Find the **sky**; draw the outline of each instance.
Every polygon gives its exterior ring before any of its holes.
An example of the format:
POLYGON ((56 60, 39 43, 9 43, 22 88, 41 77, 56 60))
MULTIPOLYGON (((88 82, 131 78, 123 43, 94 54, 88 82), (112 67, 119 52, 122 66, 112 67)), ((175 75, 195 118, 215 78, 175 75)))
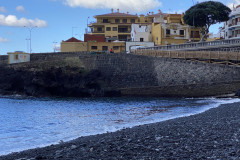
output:
MULTIPOLYGON (((31 47, 32 53, 38 53, 53 52, 55 47, 60 46, 61 41, 69 39, 73 36, 83 41, 84 34, 87 27, 87 23, 93 22, 95 21, 94 16, 102 14, 111 13, 112 7, 115 11, 120 8, 120 12, 128 12, 131 14, 146 14, 150 12, 157 13, 159 9, 164 13, 180 13, 184 12, 194 4, 198 2, 202 2, 207 0, 0 0, 0 55, 4 55, 8 52, 20 51, 29 52, 30 50, 30 33, 31 35, 31 47)), ((240 4, 240 0, 217 0, 230 7, 240 4)), ((216 25, 210 28, 210 32, 218 33, 217 32, 220 25, 216 25)))

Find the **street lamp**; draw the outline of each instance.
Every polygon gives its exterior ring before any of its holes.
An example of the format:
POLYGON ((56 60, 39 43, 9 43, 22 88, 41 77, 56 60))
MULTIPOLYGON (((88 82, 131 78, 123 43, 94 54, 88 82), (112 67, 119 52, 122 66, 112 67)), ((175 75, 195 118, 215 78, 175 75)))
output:
MULTIPOLYGON (((194 37, 195 27, 194 14, 193 15, 193 43, 194 41, 194 37)), ((194 7, 194 1, 192 0, 193 4, 194 7)))
POLYGON ((87 53, 89 51, 88 46, 88 20, 90 17, 87 18, 87 22, 86 35, 87 47, 87 53))
POLYGON ((26 38, 27 46, 27 52, 29 52, 29 42, 27 42, 31 40, 28 38, 26 38))
POLYGON ((74 29, 77 28, 81 28, 79 27, 72 27, 72 38, 74 34, 74 29))
POLYGON ((23 26, 29 30, 30 36, 29 41, 30 39, 30 55, 32 51, 31 44, 31 33, 34 28, 37 28, 37 26, 31 27, 25 26, 23 26))
POLYGON ((54 40, 53 45, 54 52, 56 52, 56 46, 57 42, 55 41, 54 40))

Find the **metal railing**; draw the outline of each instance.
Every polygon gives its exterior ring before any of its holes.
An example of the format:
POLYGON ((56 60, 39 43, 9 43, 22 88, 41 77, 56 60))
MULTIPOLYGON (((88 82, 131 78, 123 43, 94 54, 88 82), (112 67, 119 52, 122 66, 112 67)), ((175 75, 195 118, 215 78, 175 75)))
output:
POLYGON ((137 50, 159 50, 163 51, 180 50, 199 50, 203 49, 220 48, 226 48, 240 46, 240 38, 234 38, 236 39, 221 40, 215 41, 203 42, 185 43, 186 44, 171 45, 167 45, 151 47, 144 48, 140 48, 137 50))

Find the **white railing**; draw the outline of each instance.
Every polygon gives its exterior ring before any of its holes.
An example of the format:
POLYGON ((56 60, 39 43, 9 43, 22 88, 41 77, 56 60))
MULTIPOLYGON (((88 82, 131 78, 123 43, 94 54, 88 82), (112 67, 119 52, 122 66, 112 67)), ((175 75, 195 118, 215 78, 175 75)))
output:
POLYGON ((193 50, 200 49, 204 49, 216 47, 229 47, 233 46, 240 45, 240 38, 235 38, 237 39, 220 40, 216 41, 204 42, 198 42, 182 44, 174 45, 165 45, 152 47, 142 48, 137 49, 140 50, 164 50, 162 51, 171 50, 188 50, 195 49, 193 50))

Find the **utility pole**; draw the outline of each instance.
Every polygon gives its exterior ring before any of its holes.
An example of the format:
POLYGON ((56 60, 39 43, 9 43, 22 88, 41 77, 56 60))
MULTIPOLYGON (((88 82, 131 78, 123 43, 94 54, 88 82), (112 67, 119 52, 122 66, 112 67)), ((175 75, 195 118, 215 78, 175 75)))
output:
POLYGON ((32 43, 31 40, 32 42, 31 33, 34 28, 37 28, 37 26, 31 27, 23 26, 29 30, 30 36, 29 41, 30 39, 30 55, 32 53, 32 49, 31 44, 32 43))
MULTIPOLYGON (((193 17, 193 43, 194 41, 194 35, 195 29, 195 25, 194 14, 193 17)), ((194 7, 194 0, 192 0, 193 4, 194 7)))
POLYGON ((56 46, 57 42, 55 41, 54 40, 53 45, 54 52, 56 52, 56 46))
POLYGON ((74 34, 74 29, 77 28, 81 28, 79 27, 72 27, 72 38, 74 34))
POLYGON ((89 51, 88 46, 88 21, 89 17, 87 18, 87 22, 86 35, 87 47, 87 53, 89 51))

